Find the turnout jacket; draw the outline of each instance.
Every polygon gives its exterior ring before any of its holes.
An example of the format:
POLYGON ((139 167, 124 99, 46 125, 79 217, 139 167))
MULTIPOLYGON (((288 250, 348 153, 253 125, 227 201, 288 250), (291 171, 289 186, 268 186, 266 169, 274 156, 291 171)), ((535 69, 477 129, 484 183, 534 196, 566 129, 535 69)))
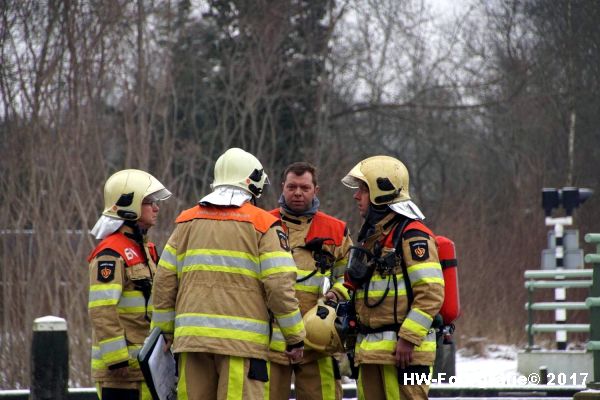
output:
POLYGON ((105 238, 92 252, 88 257, 89 267, 89 295, 88 310, 92 327, 92 376, 95 381, 109 382, 116 379, 109 373, 109 369, 129 366, 129 377, 117 379, 121 381, 136 381, 144 380, 137 359, 137 355, 149 331, 151 310, 150 290, 158 259, 154 244, 143 240, 143 247, 123 233, 132 233, 131 227, 122 227, 121 229, 105 238))
MULTIPOLYGON (((399 241, 401 257, 396 257, 395 266, 390 274, 383 274, 375 269, 371 279, 356 291, 356 309, 361 330, 357 338, 355 357, 357 364, 395 364, 394 352, 398 336, 415 344, 412 365, 431 366, 435 360, 436 340, 435 331, 431 327, 434 317, 442 306, 444 295, 444 281, 433 234, 421 221, 415 221, 408 224, 402 233, 399 241), (410 308, 401 263, 403 259, 414 298, 410 308), (376 304, 383 297, 382 303, 374 307, 367 306, 376 304)), ((380 248, 382 257, 394 251, 394 231, 402 226, 402 221, 407 218, 392 212, 376 224, 374 233, 365 239, 361 246, 374 253, 376 247, 380 248)))
POLYGON ((297 345, 304 340, 305 332, 293 286, 296 278, 296 266, 288 248, 287 236, 276 218, 265 211, 246 202, 241 207, 227 206, 198 205, 181 213, 176 220, 177 224, 161 256, 154 286, 154 308, 152 327, 157 326, 168 334, 174 334, 173 351, 177 353, 186 352, 203 352, 251 358, 267 359, 271 328, 271 314, 281 328, 286 345, 297 345))
MULTIPOLYGON (((346 224, 342 221, 319 211, 313 216, 293 216, 280 209, 276 209, 269 212, 280 219, 288 235, 290 248, 297 267, 297 280, 306 279, 295 283, 295 292, 300 305, 300 310, 303 315, 315 306, 319 297, 319 291, 326 279, 331 279, 331 290, 335 292, 338 299, 349 300, 348 291, 343 285, 345 271, 348 259, 348 251, 352 244, 346 224), (323 242, 322 249, 327 255, 331 267, 323 272, 317 267, 315 258, 316 254, 305 247, 312 239, 328 239, 323 242)), ((282 353, 285 349, 285 343, 279 328, 275 326, 271 343, 269 357, 271 361, 287 365, 290 360, 282 353)), ((325 356, 324 353, 313 351, 306 347, 302 363, 306 363, 325 356)))

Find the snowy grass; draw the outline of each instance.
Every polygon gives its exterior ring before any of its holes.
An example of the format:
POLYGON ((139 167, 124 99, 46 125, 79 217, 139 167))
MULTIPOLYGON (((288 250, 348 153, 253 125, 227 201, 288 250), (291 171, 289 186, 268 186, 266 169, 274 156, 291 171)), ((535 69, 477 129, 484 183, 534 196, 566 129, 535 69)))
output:
POLYGON ((521 376, 517 371, 517 356, 518 348, 515 346, 488 344, 483 346, 479 354, 474 354, 470 348, 458 349, 456 356, 456 383, 462 386, 474 386, 479 387, 505 385, 513 386, 518 384, 519 377, 521 376))

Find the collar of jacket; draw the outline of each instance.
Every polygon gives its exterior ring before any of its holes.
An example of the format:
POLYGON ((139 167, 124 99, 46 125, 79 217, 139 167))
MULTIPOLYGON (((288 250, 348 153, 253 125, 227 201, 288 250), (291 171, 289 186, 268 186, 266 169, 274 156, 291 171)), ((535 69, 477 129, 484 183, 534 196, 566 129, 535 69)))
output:
POLYGON ((129 238, 142 245, 147 242, 147 230, 141 230, 138 225, 136 221, 125 221, 123 225, 120 227, 119 231, 129 238))
POLYGON ((389 234, 397 224, 399 219, 403 219, 404 217, 400 215, 393 212, 389 212, 374 225, 370 229, 365 236, 361 241, 361 242, 365 248, 370 249, 374 244, 377 241, 389 234))
POLYGON ((292 218, 296 218, 304 216, 311 217, 315 215, 319 208, 320 204, 319 199, 315 196, 313 199, 312 204, 310 208, 300 213, 297 213, 291 210, 286 203, 282 192, 278 200, 282 214, 284 213, 292 218))
POLYGON ((280 208, 280 213, 282 221, 284 221, 288 227, 296 225, 298 229, 301 229, 312 222, 314 214, 310 215, 304 215, 298 216, 289 212, 289 211, 283 208, 280 208))

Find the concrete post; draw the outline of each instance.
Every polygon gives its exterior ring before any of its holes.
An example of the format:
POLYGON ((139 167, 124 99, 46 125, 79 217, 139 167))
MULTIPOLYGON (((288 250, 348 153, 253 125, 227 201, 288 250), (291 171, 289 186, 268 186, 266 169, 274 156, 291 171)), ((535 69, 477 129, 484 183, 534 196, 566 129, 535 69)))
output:
POLYGON ((69 375, 68 358, 68 344, 67 325, 64 319, 52 316, 45 316, 35 320, 33 326, 33 337, 31 351, 31 365, 30 400, 68 400, 68 379, 69 375))

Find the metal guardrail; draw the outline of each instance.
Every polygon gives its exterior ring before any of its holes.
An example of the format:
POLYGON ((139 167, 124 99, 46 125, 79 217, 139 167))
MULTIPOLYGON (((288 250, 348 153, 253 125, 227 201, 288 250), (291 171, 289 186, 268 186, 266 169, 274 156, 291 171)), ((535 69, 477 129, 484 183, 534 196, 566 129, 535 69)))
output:
POLYGON ((560 331, 590 333, 590 324, 533 324, 533 311, 550 311, 559 309, 570 310, 579 310, 590 309, 589 297, 585 302, 533 302, 533 296, 535 289, 568 288, 590 288, 593 284, 593 279, 588 279, 593 277, 593 269, 571 270, 559 270, 529 270, 525 271, 524 276, 526 280, 525 287, 528 292, 528 301, 525 305, 528 315, 528 322, 526 326, 528 338, 528 349, 534 348, 534 334, 541 333, 548 333, 560 331), (576 279, 578 278, 589 278, 587 279, 576 279))
POLYGON ((563 331, 574 332, 585 332, 590 334, 589 340, 587 344, 587 350, 593 352, 593 381, 587 386, 594 389, 600 389, 600 233, 590 233, 585 235, 585 241, 592 244, 596 244, 596 253, 585 255, 584 262, 593 264, 591 269, 575 270, 534 270, 526 271, 524 275, 526 280, 525 287, 528 291, 528 301, 525 305, 528 315, 528 322, 526 326, 528 337, 528 349, 533 348, 533 335, 537 333, 563 331), (533 324, 533 311, 561 310, 569 310, 589 310, 589 324, 533 324), (533 292, 537 289, 560 288, 585 288, 590 287, 590 293, 584 302, 533 302, 533 292))
POLYGON ((563 331, 576 332, 589 332, 590 336, 587 345, 587 350, 593 352, 593 381, 587 386, 594 389, 600 389, 600 233, 590 233, 585 235, 585 243, 596 244, 596 253, 586 254, 584 260, 592 265, 592 269, 574 270, 531 270, 525 272, 525 287, 528 291, 528 301, 525 305, 528 315, 528 323, 526 327, 528 335, 528 348, 533 348, 533 335, 537 333, 563 331), (588 309, 590 324, 533 324, 533 312, 543 310, 560 310, 579 310, 588 309), (583 288, 590 287, 590 293, 584 302, 533 302, 533 293, 536 289, 559 288, 583 288))
POLYGON ((593 264, 593 283, 590 293, 590 297, 586 300, 586 304, 589 308, 590 312, 590 320, 591 324, 590 333, 590 339, 586 348, 593 353, 593 384, 587 385, 595 389, 600 388, 600 234, 596 233, 590 233, 585 235, 585 241, 588 243, 596 244, 596 254, 587 254, 584 261, 593 264))

